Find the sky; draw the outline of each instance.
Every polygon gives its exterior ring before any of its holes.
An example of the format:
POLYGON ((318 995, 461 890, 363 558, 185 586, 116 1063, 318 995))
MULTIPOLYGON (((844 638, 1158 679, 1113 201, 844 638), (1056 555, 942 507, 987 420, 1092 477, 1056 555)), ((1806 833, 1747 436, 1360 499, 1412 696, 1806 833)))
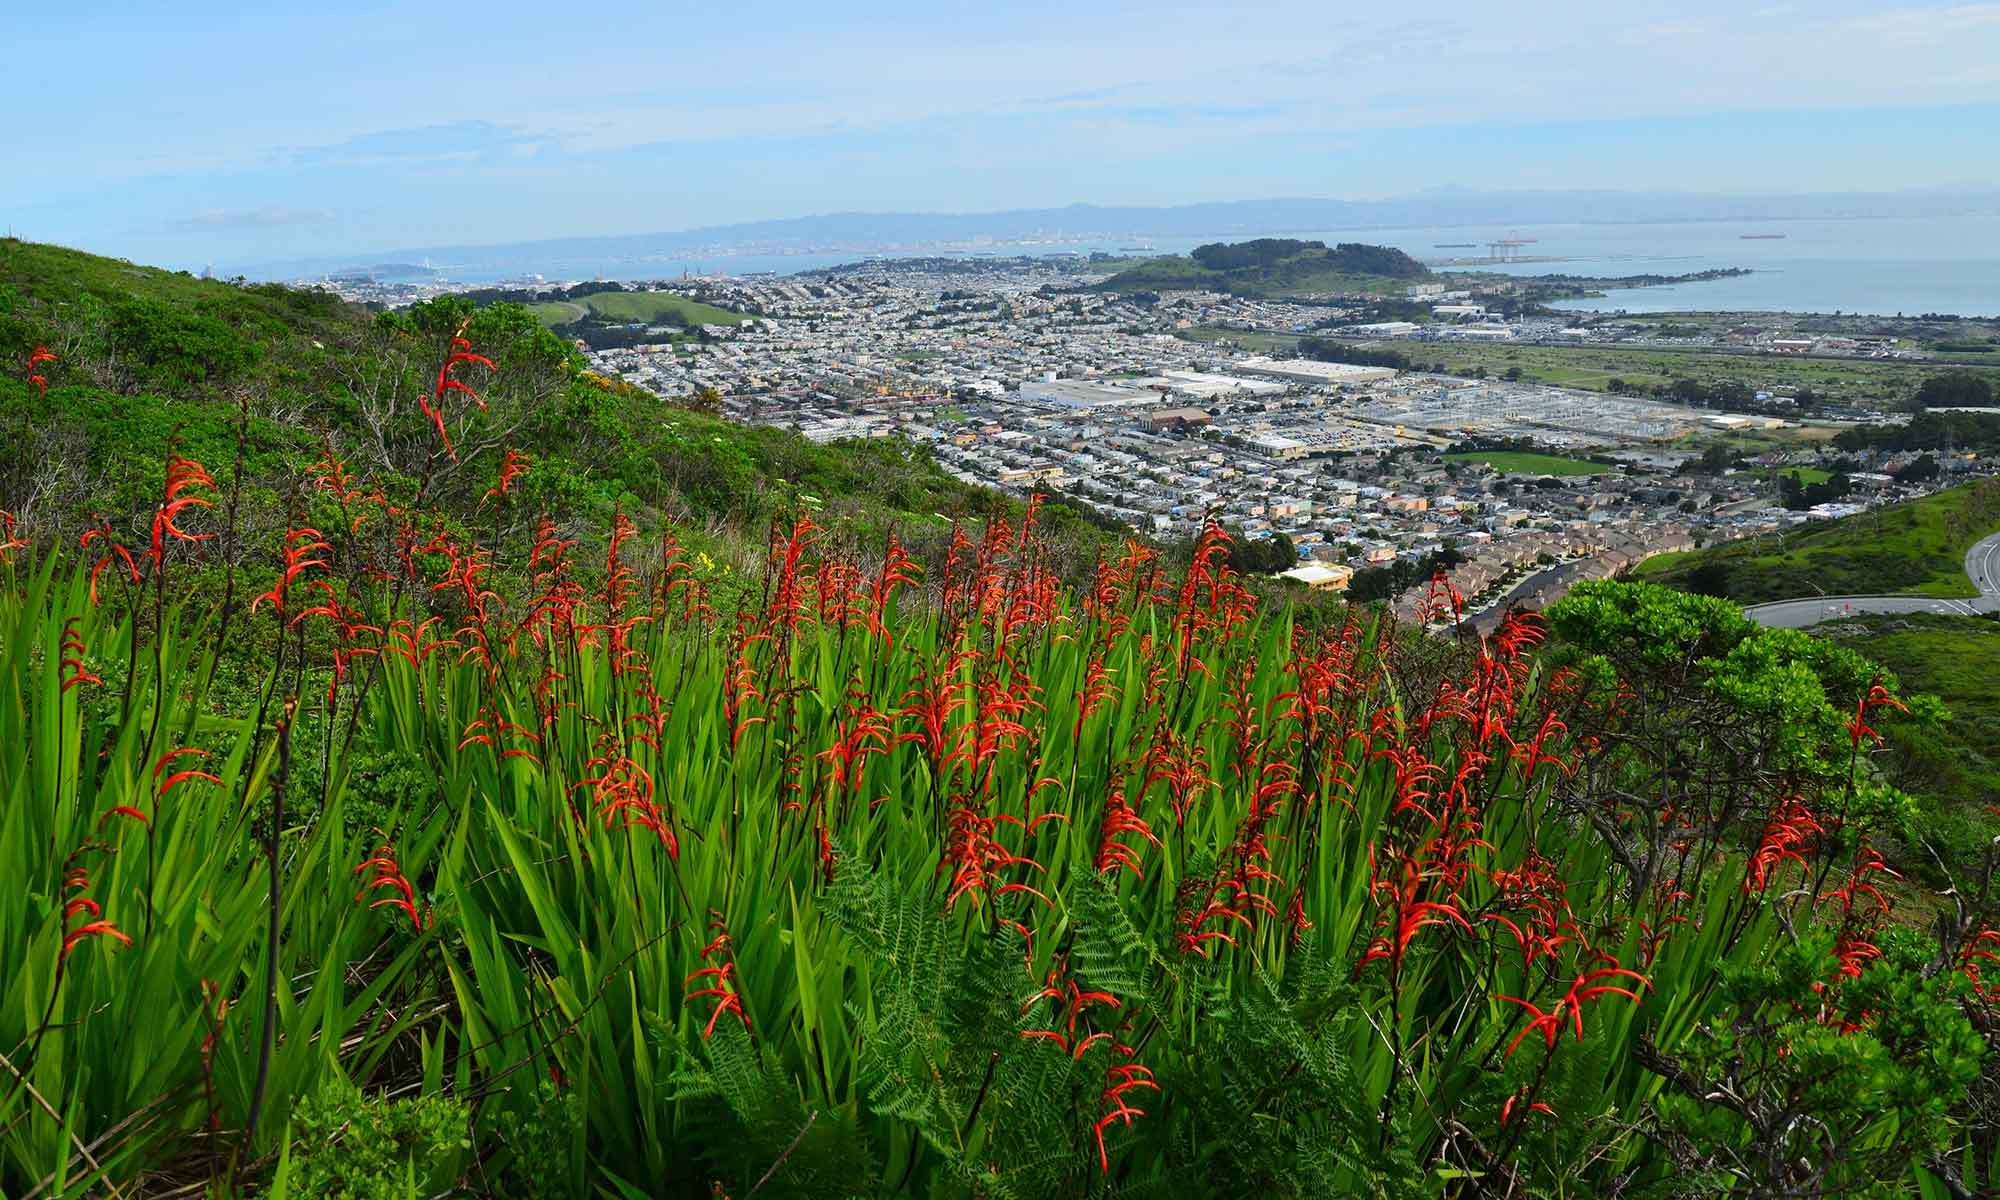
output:
POLYGON ((1882 190, 1994 183, 2000 154, 2000 3, 1606 4, 1598 0, 1527 0, 1505 5, 1416 5, 1240 0, 1235 5, 1034 0, 988 3, 780 0, 737 6, 595 0, 586 5, 396 3, 374 0, 325 4, 96 1, 61 5, 2 4, 0 223, 17 235, 178 267, 552 237, 661 231, 836 211, 985 211, 1081 203, 1157 205, 1281 196, 1380 198, 1436 187, 1736 192, 1882 190))

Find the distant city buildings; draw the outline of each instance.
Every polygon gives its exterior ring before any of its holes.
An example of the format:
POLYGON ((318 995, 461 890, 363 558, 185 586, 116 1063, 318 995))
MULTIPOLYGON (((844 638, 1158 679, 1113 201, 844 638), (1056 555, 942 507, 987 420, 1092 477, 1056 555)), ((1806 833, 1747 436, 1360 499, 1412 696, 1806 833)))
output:
MULTIPOLYGON (((949 471, 971 482, 1017 491, 1048 488, 1148 534, 1189 537, 1211 516, 1252 540, 1286 535, 1300 560, 1285 576, 1308 589, 1343 590, 1359 570, 1418 559, 1451 545, 1464 557, 1450 578, 1475 607, 1508 598, 1538 600, 1576 580, 1620 572, 1652 554, 1789 526, 1811 517, 1779 508, 1773 470, 1689 476, 1689 434, 1769 431, 1785 418, 1699 410, 1605 393, 1278 356, 1269 337, 1313 330, 1366 339, 1590 342, 1603 331, 1544 316, 1499 323, 1485 307, 1437 284, 1412 286, 1438 322, 1355 322, 1356 309, 1200 292, 1171 293, 1149 302, 1083 290, 1093 278, 1073 264, 1015 263, 881 263, 806 276, 671 282, 662 286, 757 318, 701 331, 634 326, 632 346, 589 352, 592 368, 671 398, 713 387, 729 418, 792 428, 815 442, 899 436, 924 447, 949 471), (1440 457, 1438 451, 1476 439, 1616 460, 1600 474, 1543 478, 1440 457)), ((1873 461, 1843 505, 1880 502, 1900 494, 1888 459, 1873 461)), ((1767 352, 1794 353, 1788 339, 1741 332, 1767 352)))

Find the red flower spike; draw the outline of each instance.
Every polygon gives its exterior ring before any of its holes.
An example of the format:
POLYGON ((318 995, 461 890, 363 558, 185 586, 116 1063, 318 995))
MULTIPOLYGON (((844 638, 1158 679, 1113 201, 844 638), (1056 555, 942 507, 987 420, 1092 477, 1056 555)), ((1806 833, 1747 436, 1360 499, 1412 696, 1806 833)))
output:
POLYGON ((420 398, 420 408, 430 420, 447 454, 456 462, 457 456, 445 427, 444 400, 447 392, 463 392, 484 412, 486 405, 475 390, 451 375, 460 365, 469 363, 483 366, 490 371, 496 369, 491 359, 472 352, 470 342, 462 336, 462 327, 460 334, 453 337, 448 354, 441 365, 433 392, 428 398, 420 398))
POLYGON ((318 551, 332 549, 331 545, 322 540, 319 531, 308 527, 287 529, 282 550, 283 566, 278 580, 271 589, 253 599, 250 611, 255 612, 258 607, 267 602, 281 615, 287 612, 287 595, 290 587, 304 571, 314 568, 324 569, 330 564, 324 559, 309 557, 318 551))
POLYGON ((77 627, 82 617, 73 617, 66 618, 62 633, 59 658, 60 678, 59 691, 65 694, 74 688, 86 683, 102 685, 103 679, 87 670, 84 661, 86 648, 77 627))
POLYGON ((414 889, 399 867, 393 848, 385 842, 376 849, 374 856, 355 866, 351 874, 370 873, 355 898, 357 904, 376 891, 385 890, 391 893, 378 898, 368 905, 372 908, 393 907, 403 912, 410 920, 414 929, 420 933, 432 923, 428 914, 420 914, 415 902, 414 889))
POLYGON ((28 382, 38 387, 40 395, 46 397, 47 379, 35 369, 42 363, 54 363, 58 361, 57 356, 41 345, 35 345, 27 360, 28 382))
MULTIPOLYGON (((66 902, 63 912, 64 933, 59 952, 59 959, 67 959, 80 944, 93 939, 110 939, 128 947, 133 944, 132 939, 109 920, 103 919, 100 905, 88 896, 76 895, 66 902), (72 924, 78 916, 90 918, 80 924, 72 924)), ((89 887, 88 873, 84 868, 72 866, 66 872, 63 890, 81 892, 89 887)), ((104 848, 99 844, 93 844, 95 848, 104 848)))
POLYGON ((716 934, 700 952, 701 959, 712 964, 689 975, 682 985, 687 988, 697 980, 705 979, 711 981, 709 986, 687 991, 687 1000, 703 997, 713 998, 718 1001, 703 1030, 704 1040, 712 1036, 717 1023, 724 1013, 733 1013, 741 1020, 746 1031, 752 1027, 737 983, 731 941, 720 913, 710 909, 709 926, 716 934))

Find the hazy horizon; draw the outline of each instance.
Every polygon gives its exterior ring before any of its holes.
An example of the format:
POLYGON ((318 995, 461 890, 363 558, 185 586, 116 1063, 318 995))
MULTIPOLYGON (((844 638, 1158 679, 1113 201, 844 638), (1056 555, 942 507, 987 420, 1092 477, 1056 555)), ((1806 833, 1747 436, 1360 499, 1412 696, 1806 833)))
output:
POLYGON ((1666 20, 1564 0, 1409 20, 1287 0, 1238 7, 1220 21, 1210 7, 1027 3, 1003 10, 894 1, 834 12, 787 1, 748 22, 663 20, 649 7, 616 2, 563 16, 509 0, 466 22, 454 13, 393 1, 301 12, 195 1, 169 10, 69 6, 18 17, 0 99, 39 120, 14 131, 0 187, 0 217, 21 236, 177 265, 379 253, 397 248, 674 231, 830 213, 987 213, 1070 205, 1164 206, 1273 197, 1399 198, 1432 189, 1680 191, 1713 194, 1871 192, 1981 185, 2000 142, 2000 4, 1685 5, 1666 20))

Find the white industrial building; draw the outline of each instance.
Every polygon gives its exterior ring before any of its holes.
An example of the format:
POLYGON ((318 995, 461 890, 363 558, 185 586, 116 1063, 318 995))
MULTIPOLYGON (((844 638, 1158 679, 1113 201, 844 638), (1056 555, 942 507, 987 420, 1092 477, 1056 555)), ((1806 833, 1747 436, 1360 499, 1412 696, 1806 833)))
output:
POLYGON ((1161 375, 1168 387, 1175 392, 1207 399, 1240 395, 1258 396, 1281 395, 1286 391, 1285 385, 1265 380, 1257 380, 1185 370, 1167 370, 1161 375))
POLYGON ((1281 379, 1289 382, 1331 386, 1358 384, 1394 378, 1397 373, 1395 368, 1324 362, 1306 359, 1277 360, 1259 356, 1234 364, 1236 369, 1245 373, 1281 379))
POLYGON ((1075 380, 1041 380, 1023 382, 1017 391, 1021 399, 1042 402, 1070 408, 1086 409, 1157 404, 1160 400, 1160 392, 1106 383, 1075 380))
POLYGON ((1251 436, 1248 440, 1253 448, 1272 458, 1284 461, 1296 460, 1305 457, 1308 448, 1304 442, 1280 435, 1272 434, 1251 436))

